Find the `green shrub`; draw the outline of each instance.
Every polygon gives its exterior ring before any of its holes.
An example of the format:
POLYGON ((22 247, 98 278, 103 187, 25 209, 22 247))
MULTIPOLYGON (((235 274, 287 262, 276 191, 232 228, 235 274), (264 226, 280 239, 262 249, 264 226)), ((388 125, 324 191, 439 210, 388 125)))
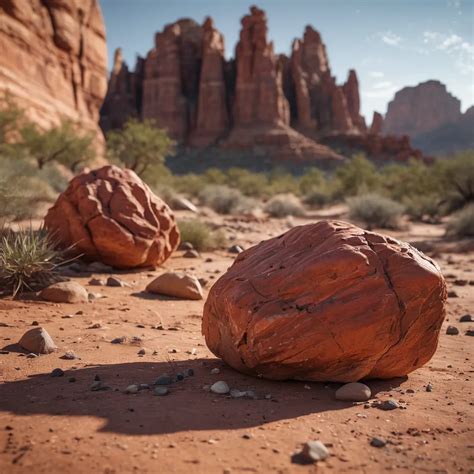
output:
POLYGON ((358 154, 339 167, 336 171, 335 175, 338 185, 338 191, 337 195, 342 198, 345 196, 354 196, 366 192, 372 192, 376 190, 380 187, 381 183, 380 175, 377 170, 374 164, 365 158, 363 154, 358 154))
POLYGON ((197 251, 204 251, 213 250, 219 248, 225 247, 226 243, 226 237, 222 230, 213 230, 204 222, 194 219, 196 220, 186 220, 178 222, 178 226, 181 234, 181 241, 186 242, 190 242, 197 251))
POLYGON ((367 194, 351 198, 348 201, 350 214, 350 218, 364 223, 369 230, 375 227, 394 229, 399 228, 400 224, 400 219, 404 210, 402 205, 386 197, 376 194, 367 194))
POLYGON ((288 216, 303 216, 305 212, 298 198, 291 194, 285 194, 281 195, 277 195, 270 199, 267 203, 264 208, 265 212, 269 214, 270 216, 280 218, 288 216))
POLYGON ((474 237, 474 204, 470 204, 464 208, 460 211, 453 215, 447 227, 447 235, 453 237, 461 238, 470 237, 474 237))
POLYGON ((256 206, 255 201, 242 195, 242 194, 239 190, 220 185, 212 185, 206 187, 200 192, 199 197, 201 204, 211 207, 215 211, 220 214, 231 214, 251 212, 256 206))
POLYGON ((43 229, 36 231, 31 228, 17 231, 8 230, 4 228, 0 234, 0 288, 3 293, 8 293, 14 296, 23 291, 37 291, 58 280, 58 268, 64 261, 62 252, 56 249, 55 242, 43 229))
POLYGON ((440 213, 440 197, 436 194, 430 194, 424 195, 423 194, 416 196, 408 197, 402 200, 405 207, 406 214, 412 219, 416 221, 435 221, 439 219, 440 213))

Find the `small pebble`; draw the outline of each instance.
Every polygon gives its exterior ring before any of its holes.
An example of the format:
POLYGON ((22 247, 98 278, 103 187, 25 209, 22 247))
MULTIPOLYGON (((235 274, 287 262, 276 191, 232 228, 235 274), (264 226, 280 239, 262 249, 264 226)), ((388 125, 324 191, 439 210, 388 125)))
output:
POLYGON ((458 335, 459 333, 458 327, 452 326, 451 325, 447 327, 446 332, 447 335, 458 335))
POLYGON ((388 411, 396 409, 400 407, 397 401, 393 400, 389 399, 391 400, 386 400, 377 405, 377 409, 378 408, 384 411, 388 411))
POLYGON ((160 396, 164 396, 169 394, 169 390, 167 387, 161 386, 157 386, 154 390, 154 395, 160 396))
POLYGON ((216 375, 220 373, 220 369, 218 368, 214 368, 211 370, 211 374, 214 375, 216 375))
POLYGON ((130 394, 134 394, 138 393, 139 389, 138 385, 134 384, 131 385, 130 385, 125 389, 125 393, 130 394))
POLYGON ((433 388, 432 384, 430 383, 429 382, 426 386, 426 392, 432 392, 433 388))
POLYGON ((169 375, 165 374, 163 374, 158 377, 155 382, 155 385, 168 385, 172 383, 172 379, 169 375))
POLYGON ((60 377, 64 376, 64 372, 63 370, 59 368, 55 368, 50 374, 51 377, 60 377))
POLYGON ((70 350, 67 350, 63 356, 61 356, 61 359, 70 360, 72 360, 79 359, 79 358, 75 353, 74 351, 70 350))
POLYGON ((471 315, 470 314, 466 314, 462 316, 461 316, 459 320, 459 322, 463 323, 466 322, 474 322, 474 321, 471 315))
POLYGON ((326 459, 330 455, 328 450, 326 446, 320 441, 308 441, 303 445, 303 449, 299 455, 300 459, 303 463, 312 463, 320 461, 326 459))
POLYGON ((379 448, 385 447, 387 443, 385 439, 377 437, 373 437, 370 442, 370 445, 374 447, 379 448))
POLYGON ((126 342, 127 338, 124 336, 120 337, 118 337, 113 339, 111 342, 113 344, 121 344, 125 342, 126 342))
POLYGON ((144 355, 146 354, 146 350, 143 348, 138 351, 138 355, 144 355))
POLYGON ((218 381, 213 384, 210 388, 211 392, 218 394, 226 394, 230 392, 230 389, 228 385, 225 381, 218 381))

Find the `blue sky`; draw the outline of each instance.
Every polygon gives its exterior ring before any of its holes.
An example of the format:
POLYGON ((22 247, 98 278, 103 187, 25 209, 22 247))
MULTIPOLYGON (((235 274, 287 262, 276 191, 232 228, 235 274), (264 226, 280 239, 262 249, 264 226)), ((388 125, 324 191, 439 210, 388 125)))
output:
MULTIPOLYGON (((310 24, 320 32, 327 47, 332 70, 339 83, 344 81, 350 68, 356 68, 360 81, 362 113, 370 120, 374 110, 385 113, 388 102, 399 88, 431 79, 438 79, 447 85, 449 91, 461 100, 463 110, 474 104, 474 0, 262 0, 253 2, 267 12, 270 39, 274 41, 276 52, 289 54, 293 38, 302 36, 305 25, 310 24)), ((226 56, 233 56, 240 28, 240 19, 247 11, 252 2, 243 0, 100 0, 106 25, 110 66, 115 48, 122 47, 126 61, 133 67, 137 53, 144 56, 152 46, 155 32, 162 30, 163 26, 185 16, 200 22, 208 15, 212 16, 216 26, 224 35, 226 43, 226 56)))

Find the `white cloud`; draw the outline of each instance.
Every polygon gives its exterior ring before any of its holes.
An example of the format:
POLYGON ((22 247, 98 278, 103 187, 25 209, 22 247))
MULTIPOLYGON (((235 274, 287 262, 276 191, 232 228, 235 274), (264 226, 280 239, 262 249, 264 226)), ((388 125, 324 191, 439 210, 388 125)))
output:
POLYGON ((384 73, 379 71, 371 71, 370 73, 369 71, 369 76, 376 79, 378 78, 382 78, 384 77, 384 73))
POLYGON ((372 99, 391 99, 396 91, 400 88, 398 86, 390 81, 379 81, 381 82, 376 82, 372 85, 370 89, 364 90, 362 91, 362 95, 367 98, 372 99))
POLYGON ((384 81, 380 82, 376 82, 372 87, 374 89, 385 89, 389 88, 394 85, 393 84, 391 81, 384 81))
POLYGON ((380 33, 381 39, 385 44, 392 46, 397 46, 401 43, 402 39, 401 37, 390 31, 380 33))
POLYGON ((425 31, 423 34, 423 43, 433 51, 438 51, 443 52, 454 59, 454 64, 462 74, 472 74, 474 71, 474 44, 464 40, 461 36, 452 33, 448 34, 430 31, 425 31))

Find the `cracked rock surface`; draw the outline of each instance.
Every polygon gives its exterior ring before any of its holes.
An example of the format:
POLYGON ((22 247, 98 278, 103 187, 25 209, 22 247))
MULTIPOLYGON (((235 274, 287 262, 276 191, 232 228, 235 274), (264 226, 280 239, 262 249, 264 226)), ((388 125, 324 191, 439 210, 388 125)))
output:
POLYGON ((115 166, 105 166, 99 169, 85 172, 72 179, 68 187, 49 210, 45 219, 45 225, 49 232, 65 247, 73 245, 72 252, 117 268, 127 268, 157 266, 164 262, 179 245, 179 233, 173 213, 167 205, 151 191, 145 183, 131 170, 125 170, 115 166))
POLYGON ((445 311, 446 284, 436 263, 408 244, 340 221, 322 221, 317 223, 296 227, 282 235, 263 242, 241 253, 227 272, 211 288, 204 310, 202 328, 209 350, 239 371, 272 379, 292 379, 314 381, 354 382, 362 379, 401 377, 426 364, 435 352, 445 311))

